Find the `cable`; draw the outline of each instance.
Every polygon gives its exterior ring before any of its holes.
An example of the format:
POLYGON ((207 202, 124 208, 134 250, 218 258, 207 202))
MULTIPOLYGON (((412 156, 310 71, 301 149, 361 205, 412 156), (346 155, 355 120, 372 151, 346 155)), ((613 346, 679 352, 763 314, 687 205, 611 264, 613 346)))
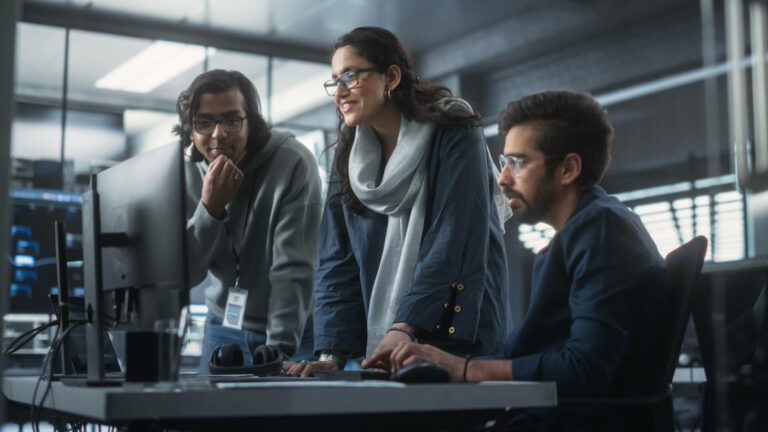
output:
POLYGON ((36 337, 40 333, 46 329, 58 324, 60 320, 54 320, 35 328, 34 328, 22 334, 15 339, 8 345, 4 351, 4 354, 12 354, 17 351, 27 343, 36 337), (22 341, 22 338, 32 334, 30 337, 22 341), (19 346, 13 346, 17 344, 19 346))
MULTIPOLYGON (((15 338, 4 350, 4 354, 9 355, 14 353, 20 349, 43 331, 55 325, 59 325, 59 320, 57 319, 33 329, 29 330, 15 338), (21 340, 28 336, 25 340, 21 340)), ((126 325, 130 323, 129 321, 119 321, 112 317, 104 315, 103 314, 102 319, 113 321, 108 325, 112 328, 114 328, 118 325, 126 325)), ((82 320, 80 321, 87 322, 86 320, 82 320)), ((75 323, 79 321, 71 321, 75 323)))
POLYGON ((45 375, 45 371, 49 361, 51 354, 51 349, 57 338, 60 329, 58 326, 54 335, 54 339, 51 344, 51 346, 43 361, 40 374, 35 384, 32 397, 30 408, 30 420, 32 424, 33 432, 39 432, 39 419, 36 420, 37 414, 35 408, 35 400, 37 396, 38 388, 45 375))
POLYGON ((35 386, 32 398, 31 412, 33 423, 33 430, 39 432, 39 416, 44 404, 44 402, 50 392, 53 380, 53 367, 48 365, 51 358, 57 357, 60 347, 64 340, 71 331, 81 325, 87 324, 88 320, 76 320, 71 322, 70 326, 59 335, 59 329, 57 327, 56 336, 52 344, 44 361, 40 376, 35 386), (48 382, 39 403, 37 411, 35 411, 35 401, 39 385, 45 375, 46 368, 48 371, 48 382))
MULTIPOLYGON (((35 403, 35 399, 38 387, 45 373, 45 370, 51 358, 56 358, 64 340, 72 330, 79 326, 87 323, 89 321, 83 320, 72 321, 72 322, 68 328, 62 332, 62 334, 53 341, 46 357, 40 377, 35 385, 35 391, 32 396, 32 401, 33 417, 33 425, 39 429, 40 418, 39 417, 49 393, 53 384, 53 364, 48 369, 48 382, 43 393, 37 412, 34 412, 35 403)), ((55 334, 58 334, 58 328, 55 334)))
MULTIPOLYGON (((27 331, 20 335, 15 338, 6 348, 5 352, 8 353, 8 350, 12 349, 16 343, 17 343, 23 338, 31 333, 36 332, 38 333, 43 330, 52 326, 53 325, 58 324, 58 319, 53 321, 49 322, 40 326, 27 331)), ((25 340, 24 344, 27 342, 25 340)))
MULTIPOLYGON (((4 354, 13 354, 44 330, 54 325, 59 325, 59 320, 57 319, 30 330, 20 335, 9 344, 4 351, 4 354), (35 333, 27 339, 20 341, 24 338, 32 333, 35 333)), ((103 318, 114 322, 113 327, 119 324, 125 325, 130 323, 127 321, 118 321, 111 317, 104 315, 103 318)), ((69 306, 77 306, 70 303, 63 304, 69 306)))

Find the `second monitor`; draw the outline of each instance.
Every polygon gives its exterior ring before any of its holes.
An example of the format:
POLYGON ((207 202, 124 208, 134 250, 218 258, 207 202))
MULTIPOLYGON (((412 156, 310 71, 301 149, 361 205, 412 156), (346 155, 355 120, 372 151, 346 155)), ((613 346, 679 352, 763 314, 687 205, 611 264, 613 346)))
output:
POLYGON ((157 323, 177 320, 183 307, 189 303, 188 262, 187 258, 183 151, 180 144, 169 144, 125 161, 92 177, 90 190, 83 195, 83 249, 85 280, 86 310, 90 320, 87 331, 89 355, 89 380, 99 380, 104 378, 103 351, 101 340, 101 327, 105 325, 133 330, 154 331, 157 323))

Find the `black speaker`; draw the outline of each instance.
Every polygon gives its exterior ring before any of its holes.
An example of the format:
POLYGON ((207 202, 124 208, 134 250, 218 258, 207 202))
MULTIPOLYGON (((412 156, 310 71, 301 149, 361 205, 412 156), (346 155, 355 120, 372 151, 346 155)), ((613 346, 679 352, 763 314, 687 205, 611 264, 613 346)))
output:
POLYGON ((239 345, 235 344, 227 344, 225 345, 219 345, 215 348, 209 361, 209 372, 212 374, 252 374, 258 376, 269 376, 279 374, 282 370, 282 360, 278 351, 267 345, 261 345, 256 348, 253 354, 252 365, 243 366, 243 353, 239 345))

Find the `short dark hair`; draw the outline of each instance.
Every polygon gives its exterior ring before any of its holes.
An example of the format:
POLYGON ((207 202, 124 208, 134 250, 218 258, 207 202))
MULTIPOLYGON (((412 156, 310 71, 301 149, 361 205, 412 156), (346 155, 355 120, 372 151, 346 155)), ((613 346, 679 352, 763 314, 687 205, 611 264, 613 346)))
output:
MULTIPOLYGON (((244 98, 244 104, 249 130, 249 136, 246 144, 251 152, 265 143, 271 136, 270 127, 260 113, 260 100, 256 89, 251 81, 239 71, 216 69, 202 73, 195 78, 186 90, 181 92, 177 100, 176 109, 179 116, 179 123, 174 127, 172 132, 179 137, 181 143, 186 147, 191 145, 190 135, 192 131, 194 117, 199 109, 201 95, 208 93, 220 93, 235 89, 239 89, 244 98)), ((191 151, 192 161, 201 161, 203 157, 192 145, 191 151)))
POLYGON ((510 102, 500 114, 499 121, 499 132, 504 138, 509 130, 518 125, 529 124, 538 129, 536 148, 546 156, 554 158, 547 161, 547 170, 548 176, 561 160, 555 157, 573 153, 578 154, 582 160, 582 170, 578 180, 583 186, 595 185, 601 180, 609 164, 611 143, 613 138, 613 128, 607 119, 605 110, 590 94, 559 90, 536 93, 510 102))

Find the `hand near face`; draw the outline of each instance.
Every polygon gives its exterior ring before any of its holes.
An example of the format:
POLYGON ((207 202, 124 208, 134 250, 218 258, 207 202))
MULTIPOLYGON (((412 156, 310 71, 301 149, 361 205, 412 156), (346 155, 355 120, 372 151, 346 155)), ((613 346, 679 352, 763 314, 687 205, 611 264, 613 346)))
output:
POLYGON ((231 159, 224 155, 219 155, 210 164, 204 179, 202 188, 201 201, 208 212, 217 219, 221 219, 226 205, 233 200, 243 180, 244 176, 242 172, 231 159))
POLYGON ((449 373, 451 381, 455 382, 459 382, 463 381, 463 374, 465 359, 452 355, 433 346, 429 345, 417 343, 409 341, 396 343, 388 353, 383 351, 375 353, 374 355, 364 360, 361 366, 365 368, 380 364, 387 364, 391 365, 390 371, 394 372, 403 367, 414 363, 423 362, 431 362, 439 364, 446 368, 449 373))

